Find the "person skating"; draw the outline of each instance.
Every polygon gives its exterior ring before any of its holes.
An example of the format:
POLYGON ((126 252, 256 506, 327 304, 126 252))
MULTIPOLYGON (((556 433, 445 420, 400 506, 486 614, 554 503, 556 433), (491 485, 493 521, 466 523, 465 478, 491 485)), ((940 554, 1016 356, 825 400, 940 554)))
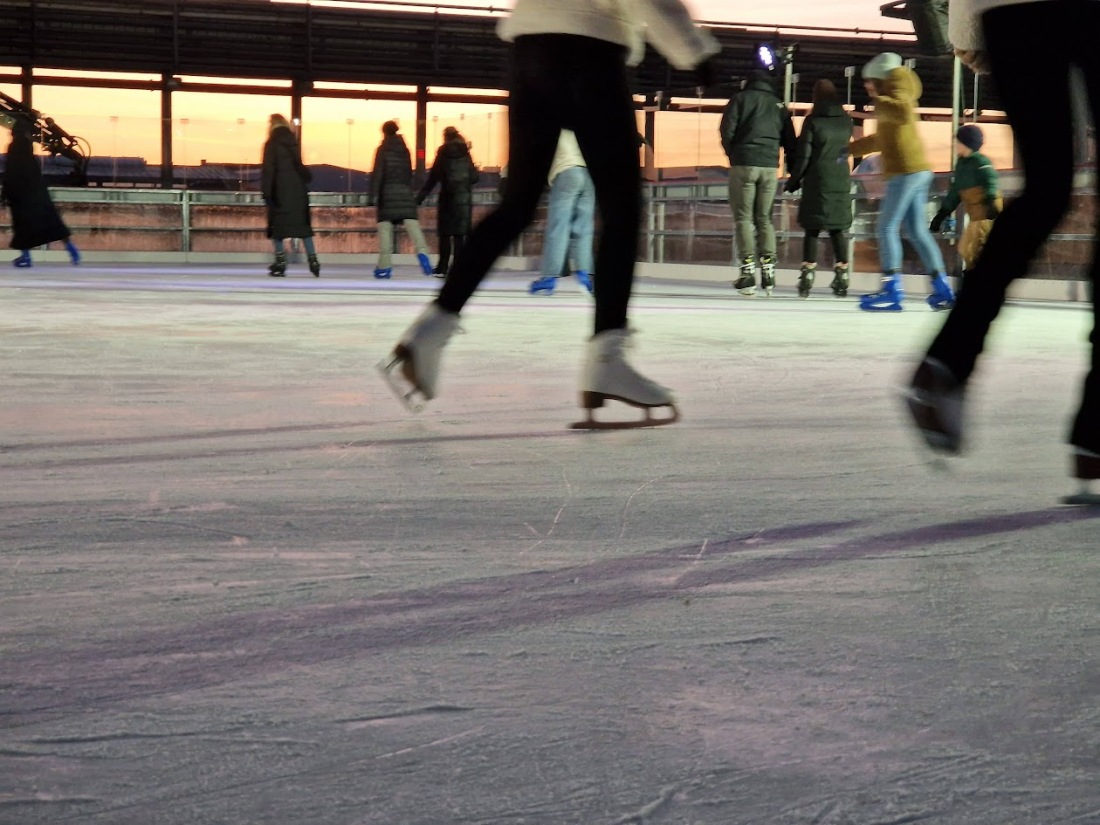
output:
POLYGON ((594 224, 596 203, 594 186, 573 131, 562 129, 549 176, 550 192, 548 202, 542 261, 541 276, 530 285, 530 293, 553 293, 558 278, 571 262, 578 282, 590 293, 594 292, 592 277, 594 224))
POLYGON ((723 113, 720 125, 721 144, 730 162, 729 183, 729 200, 734 217, 737 245, 740 257, 740 275, 732 286, 747 297, 756 293, 755 264, 760 264, 761 286, 769 296, 775 284, 776 236, 772 213, 778 182, 777 172, 782 148, 789 167, 795 147, 795 134, 790 112, 776 92, 774 78, 764 70, 752 70, 745 89, 730 100, 723 113))
POLYGON ((917 103, 922 93, 922 85, 916 73, 903 65, 900 55, 888 52, 877 56, 863 67, 862 73, 867 91, 874 101, 877 129, 875 133, 852 142, 849 147, 851 154, 860 156, 875 152, 881 153, 887 191, 880 204, 877 231, 882 276, 880 292, 862 296, 859 307, 868 311, 901 311, 904 294, 901 282, 902 249, 901 234, 903 227, 931 278, 931 294, 927 299, 928 306, 937 310, 949 309, 954 305, 955 296, 947 280, 942 254, 927 225, 926 207, 933 174, 917 129, 917 103))
POLYGON ((274 259, 269 268, 269 274, 274 277, 284 277, 287 266, 285 238, 300 238, 307 251, 309 270, 317 278, 322 270, 316 253, 311 222, 308 191, 311 174, 302 162, 300 148, 287 119, 280 114, 272 114, 269 119, 269 136, 264 146, 263 153, 261 190, 267 209, 267 236, 273 241, 274 259))
POLYGON ((999 176, 990 159, 979 151, 984 143, 984 135, 978 125, 966 124, 959 128, 956 135, 957 164, 951 185, 930 225, 930 230, 935 233, 941 230, 945 221, 962 203, 969 219, 959 243, 959 255, 962 260, 964 273, 970 271, 978 260, 995 220, 1004 207, 999 187, 999 176))
POLYGON ((595 333, 586 346, 581 381, 581 406, 589 412, 583 427, 597 427, 590 413, 611 398, 646 410, 646 419, 629 426, 650 426, 675 420, 676 411, 670 391, 637 373, 623 355, 629 337, 627 318, 637 249, 642 200, 635 114, 626 68, 642 59, 646 36, 678 69, 696 69, 699 85, 710 85, 714 74, 709 58, 721 49, 709 33, 695 26, 680 0, 555 0, 518 0, 510 16, 499 24, 502 38, 513 42, 509 86, 509 175, 502 203, 476 229, 455 262, 436 301, 426 307, 381 366, 400 396, 411 405, 437 396, 441 352, 459 326, 459 314, 494 262, 534 218, 562 129, 572 127, 594 180, 602 223, 595 282, 595 333), (650 408, 667 407, 672 415, 660 421, 649 417, 650 408))
POLYGON ((34 151, 34 145, 29 133, 23 125, 17 122, 12 124, 12 137, 7 151, 6 165, 0 197, 0 201, 7 204, 11 212, 12 232, 10 247, 21 252, 12 265, 22 268, 32 267, 33 263, 30 250, 52 242, 63 241, 73 265, 80 264, 80 252, 71 239, 71 233, 54 205, 34 151))
POLYGON ((818 237, 823 230, 829 233, 833 251, 834 275, 830 288, 837 297, 846 297, 849 283, 848 240, 847 231, 852 225, 852 202, 849 160, 844 151, 851 139, 853 127, 851 119, 840 104, 834 83, 823 79, 816 82, 813 89, 813 109, 803 124, 796 148, 790 177, 785 186, 787 193, 802 190, 798 213, 798 222, 804 231, 803 258, 798 286, 798 296, 807 299, 814 285, 817 265, 818 237))
MULTIPOLYGON (((959 454, 965 442, 964 418, 967 387, 982 352, 989 329, 1003 306, 1009 284, 1029 271, 1038 252, 1070 207, 1074 173, 1074 121, 1070 83, 1071 70, 1076 67, 1083 77, 1094 118, 1100 110, 1100 64, 1096 59, 1095 31, 1100 30, 1100 2, 1049 0, 1015 3, 993 0, 953 0, 950 9, 950 39, 962 61, 979 73, 990 72, 1013 133, 1025 177, 1024 188, 995 221, 983 251, 964 282, 954 311, 949 315, 912 378, 907 398, 911 418, 930 448, 949 454, 959 454), (1057 43, 1056 49, 1037 48, 1037 44, 1057 43)), ((1095 250, 1089 270, 1094 328, 1091 334, 1091 361, 1070 433, 1071 473, 1083 485, 1080 496, 1067 499, 1070 503, 1100 503, 1100 498, 1088 488, 1100 475, 1100 310, 1096 301, 1100 269, 1095 250)))
POLYGON ((434 271, 439 277, 445 277, 450 267, 452 248, 456 259, 467 237, 472 230, 472 215, 473 187, 479 179, 479 173, 472 159, 468 143, 455 127, 447 127, 443 133, 444 142, 439 148, 429 174, 417 197, 416 203, 420 205, 436 186, 441 186, 437 207, 437 230, 440 254, 438 264, 434 271))
POLYGON ((426 275, 432 275, 432 268, 428 255, 428 246, 419 224, 417 204, 412 188, 412 163, 410 153, 395 121, 387 121, 382 127, 383 139, 376 151, 371 176, 371 198, 377 210, 379 257, 373 274, 375 278, 392 278, 392 258, 395 224, 402 226, 413 242, 422 272, 426 275))

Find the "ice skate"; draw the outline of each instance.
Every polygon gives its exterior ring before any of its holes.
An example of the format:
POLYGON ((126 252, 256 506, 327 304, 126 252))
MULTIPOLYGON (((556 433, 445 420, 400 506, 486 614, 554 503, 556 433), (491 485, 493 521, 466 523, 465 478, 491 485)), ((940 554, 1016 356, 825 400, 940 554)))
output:
POLYGON ((860 298, 859 309, 866 311, 903 311, 902 303, 904 294, 897 276, 891 275, 882 278, 880 292, 864 295, 860 298))
POLYGON ((1062 497, 1061 502, 1066 505, 1100 507, 1100 492, 1095 489, 1094 484, 1100 477, 1100 454, 1077 447, 1074 451, 1073 473, 1080 483, 1078 493, 1062 497))
POLYGON ((75 266, 80 265, 82 258, 81 254, 78 248, 71 240, 65 240, 65 246, 70 258, 71 264, 75 266))
POLYGON ((915 373, 905 397, 907 408, 913 422, 927 446, 937 452, 949 455, 956 455, 961 452, 963 423, 964 389, 941 361, 927 357, 919 366, 915 373))
POLYGON ((761 259, 761 287, 767 296, 771 295, 776 283, 775 278, 775 265, 774 258, 770 256, 763 256, 761 259))
POLYGON ((582 270, 576 272, 577 282, 590 294, 594 294, 594 286, 591 274, 582 270))
POLYGON ((529 285, 528 290, 530 294, 535 295, 541 292, 550 295, 555 291, 557 278, 553 276, 539 277, 529 285))
POLYGON ((12 261, 13 266, 19 268, 31 268, 33 265, 29 250, 23 250, 19 256, 12 261))
POLYGON ((321 268, 319 260, 316 255, 308 255, 308 268, 315 278, 320 276, 321 268))
POLYGON ((955 295, 947 280, 943 274, 937 274, 932 281, 932 293, 925 300, 931 308, 936 311, 941 311, 951 309, 955 306, 955 295))
POLYGON ((434 271, 429 258, 427 254, 423 253, 418 253, 417 258, 423 274, 429 277, 436 273, 434 271))
POLYGON ((572 429, 624 429, 659 426, 673 423, 678 420, 679 414, 670 391, 638 373, 626 362, 624 353, 630 333, 624 329, 602 331, 587 343, 582 375, 581 404, 587 415, 586 419, 572 424, 572 429), (644 418, 632 421, 596 421, 593 416, 593 410, 602 407, 609 400, 619 401, 644 410, 644 418), (668 408, 670 414, 662 418, 653 418, 652 411, 657 408, 668 408))
POLYGON ((801 269, 800 277, 798 283, 798 293, 799 297, 804 299, 808 298, 814 285, 816 270, 816 266, 808 265, 804 264, 801 269))
POLYGON ((847 264, 838 264, 834 266, 834 278, 830 285, 830 287, 835 297, 842 298, 847 296, 849 284, 849 268, 847 264))
POLYGON ((376 267, 373 272, 373 276, 377 279, 388 279, 392 278, 392 267, 388 267, 384 268, 380 267, 376 267))
POLYGON ((755 259, 751 256, 747 256, 742 259, 740 270, 740 275, 737 280, 733 282, 733 287, 741 294, 747 296, 754 296, 756 291, 755 268, 755 259))
POLYGON ((420 412, 424 407, 425 403, 435 397, 442 351, 449 340, 459 329, 459 316, 446 311, 433 302, 427 306, 403 335, 390 356, 379 363, 378 368, 382 376, 398 398, 411 412, 420 412))
POLYGON ((269 267, 269 275, 272 277, 284 277, 287 266, 287 256, 285 252, 277 252, 272 263, 269 267))

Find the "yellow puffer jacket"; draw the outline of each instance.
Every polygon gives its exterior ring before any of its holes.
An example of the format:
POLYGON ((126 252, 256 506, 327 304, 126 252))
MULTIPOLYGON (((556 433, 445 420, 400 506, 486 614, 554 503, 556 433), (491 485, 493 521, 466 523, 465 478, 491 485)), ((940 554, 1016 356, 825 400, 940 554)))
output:
POLYGON ((916 127, 918 120, 916 106, 923 90, 919 77, 910 69, 904 66, 891 70, 885 81, 885 92, 875 99, 875 113, 877 120, 877 129, 875 133, 851 142, 848 147, 853 156, 862 156, 878 152, 882 154, 883 174, 888 178, 932 169, 925 156, 925 151, 916 127))

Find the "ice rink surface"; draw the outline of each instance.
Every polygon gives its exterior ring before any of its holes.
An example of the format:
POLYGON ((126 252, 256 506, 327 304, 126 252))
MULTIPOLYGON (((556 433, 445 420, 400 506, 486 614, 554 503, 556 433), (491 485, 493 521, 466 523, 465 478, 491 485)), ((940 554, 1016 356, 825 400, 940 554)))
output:
POLYGON ((729 288, 643 283, 633 304, 637 367, 677 391, 684 420, 671 428, 599 433, 573 432, 581 351, 591 323, 590 299, 566 281, 552 297, 526 295, 526 274, 495 275, 471 304, 444 360, 440 397, 419 417, 404 411, 373 370, 439 283, 401 268, 390 283, 363 277, 368 268, 328 267, 318 281, 294 265, 284 281, 246 267, 44 266, 18 271, 0 268, 0 610, 0 822, 160 825, 443 825, 447 823, 772 825, 1088 825, 1100 822, 1100 512, 1059 507, 1058 496, 1071 490, 1065 436, 1085 364, 1090 315, 1082 305, 1012 306, 1004 312, 971 395, 971 451, 944 470, 931 467, 903 422, 897 389, 942 319, 916 301, 902 314, 864 315, 820 286, 809 301, 795 299, 791 272, 774 298, 740 299, 729 288))

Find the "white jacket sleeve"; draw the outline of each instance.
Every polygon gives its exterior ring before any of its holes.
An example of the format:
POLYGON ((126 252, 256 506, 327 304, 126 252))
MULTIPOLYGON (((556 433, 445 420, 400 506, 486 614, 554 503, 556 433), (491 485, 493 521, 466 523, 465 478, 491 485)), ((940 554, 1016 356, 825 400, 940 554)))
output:
POLYGON ((681 0, 629 0, 624 4, 630 8, 633 17, 646 25, 646 38, 676 69, 687 70, 696 67, 707 58, 721 51, 721 45, 708 31, 696 25, 681 0))
POLYGON ((981 50, 984 46, 980 14, 975 8, 974 0, 951 0, 949 7, 949 17, 948 36, 950 41, 955 48, 966 51, 981 50))

